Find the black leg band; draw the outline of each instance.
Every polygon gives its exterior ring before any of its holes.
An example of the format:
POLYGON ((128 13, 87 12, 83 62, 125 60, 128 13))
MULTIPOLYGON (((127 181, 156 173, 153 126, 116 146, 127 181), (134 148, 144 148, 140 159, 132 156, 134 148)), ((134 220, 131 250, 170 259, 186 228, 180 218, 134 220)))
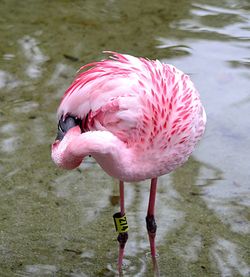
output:
POLYGON ((156 233, 157 227, 155 220, 154 215, 147 215, 146 219, 146 223, 148 232, 152 234, 152 233, 156 233))
POLYGON ((124 248, 126 243, 128 239, 128 233, 126 232, 122 232, 124 233, 119 233, 117 239, 119 243, 121 248, 123 249, 124 248))

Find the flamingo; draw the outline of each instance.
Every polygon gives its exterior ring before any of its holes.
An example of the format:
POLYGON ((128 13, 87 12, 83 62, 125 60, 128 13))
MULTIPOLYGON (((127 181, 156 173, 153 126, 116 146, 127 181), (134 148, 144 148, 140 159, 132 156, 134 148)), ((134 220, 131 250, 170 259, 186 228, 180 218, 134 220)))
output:
POLYGON ((171 64, 164 64, 157 60, 151 60, 113 52, 108 52, 110 57, 101 61, 91 63, 81 67, 76 78, 66 91, 62 99, 57 112, 58 120, 58 132, 56 140, 52 145, 51 153, 53 161, 60 167, 67 169, 73 169, 79 166, 85 157, 91 155, 107 174, 119 180, 120 198, 120 211, 114 218, 125 225, 119 231, 118 238, 119 246, 118 269, 121 270, 125 247, 128 237, 125 213, 124 194, 124 182, 136 182, 151 178, 151 183, 146 221, 146 225, 149 239, 152 259, 155 260, 156 254, 155 238, 157 226, 155 220, 155 207, 157 187, 157 177, 169 173, 185 163, 205 131, 206 117, 205 111, 201 103, 199 94, 188 76, 171 64))

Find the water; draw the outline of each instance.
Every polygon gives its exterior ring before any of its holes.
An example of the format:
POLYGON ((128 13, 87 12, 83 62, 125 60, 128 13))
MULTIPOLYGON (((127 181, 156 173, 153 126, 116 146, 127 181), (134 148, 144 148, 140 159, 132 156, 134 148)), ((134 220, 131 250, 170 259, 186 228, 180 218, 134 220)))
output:
MULTIPOLYGON (((250 4, 248 0, 210 1, 200 0, 190 1, 28 1, 3 0, 0 4, 0 61, 0 225, 0 276, 68 276, 72 277, 95 276, 115 276, 117 252, 116 236, 111 215, 118 210, 118 183, 109 177, 90 159, 78 169, 70 172, 56 169, 50 158, 50 144, 55 137, 56 127, 55 113, 61 96, 72 80, 76 71, 82 64, 103 58, 102 50, 114 50, 161 60, 175 65, 190 75, 199 90, 208 115, 207 131, 204 138, 187 164, 172 174, 160 178, 157 200, 157 220, 158 224, 157 245, 160 276, 250 276, 249 234, 250 142, 249 136, 250 126, 249 113, 250 109, 249 78, 250 57, 249 53, 250 31, 250 4)), ((148 181, 137 184, 126 184, 126 200, 127 216, 130 228, 125 260, 124 276, 153 276, 152 266, 148 254, 149 249, 144 220, 149 189, 148 181)))

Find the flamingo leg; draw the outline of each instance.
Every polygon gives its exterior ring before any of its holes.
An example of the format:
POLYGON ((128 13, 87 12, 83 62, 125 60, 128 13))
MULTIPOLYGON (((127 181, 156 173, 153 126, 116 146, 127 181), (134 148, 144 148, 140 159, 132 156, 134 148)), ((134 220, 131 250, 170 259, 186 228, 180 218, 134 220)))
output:
MULTIPOLYGON (((124 256, 124 251, 125 247, 128 237, 128 232, 120 232, 118 235, 117 239, 119 243, 119 250, 118 265, 118 269, 120 273, 122 269, 123 258, 124 256)), ((120 215, 121 217, 125 215, 125 211, 124 196, 124 182, 122 181, 119 182, 120 196, 120 215)))
POLYGON ((157 227, 154 216, 155 214, 155 204, 157 188, 157 178, 153 178, 151 181, 150 195, 149 198, 148 209, 146 218, 146 222, 148 233, 150 243, 151 253, 152 258, 155 259, 156 255, 155 239, 157 227))

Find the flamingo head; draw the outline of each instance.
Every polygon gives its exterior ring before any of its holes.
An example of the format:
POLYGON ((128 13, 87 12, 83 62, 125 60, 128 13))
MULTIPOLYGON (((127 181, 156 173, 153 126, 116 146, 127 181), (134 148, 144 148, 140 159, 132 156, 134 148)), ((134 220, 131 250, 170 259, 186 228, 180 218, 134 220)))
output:
POLYGON ((79 166, 82 161, 82 159, 70 159, 70 157, 66 158, 67 154, 67 148, 71 141, 73 141, 77 136, 81 135, 82 131, 81 127, 82 123, 82 121, 78 118, 69 115, 64 117, 63 116, 61 117, 58 123, 58 130, 57 135, 55 141, 52 145, 51 150, 51 156, 54 162, 60 167, 67 169, 73 169, 79 166))
POLYGON ((67 132, 72 128, 76 126, 79 126, 81 129, 81 120, 75 117, 68 115, 70 116, 66 116, 65 120, 62 115, 58 123, 58 130, 56 140, 57 140, 61 141, 64 137, 67 132))

